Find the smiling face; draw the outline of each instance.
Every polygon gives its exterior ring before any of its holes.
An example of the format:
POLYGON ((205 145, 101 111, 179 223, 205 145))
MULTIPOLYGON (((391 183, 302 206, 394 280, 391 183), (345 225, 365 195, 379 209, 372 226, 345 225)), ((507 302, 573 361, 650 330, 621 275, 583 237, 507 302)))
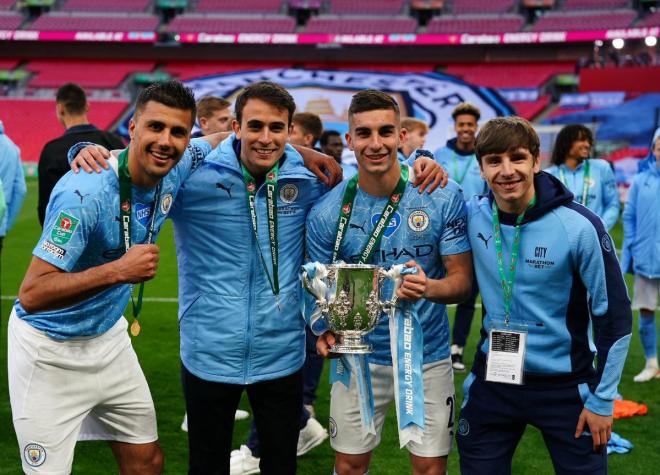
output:
POLYGON ((240 125, 235 119, 232 125, 237 138, 241 141, 241 161, 254 176, 265 174, 282 157, 289 134, 289 114, 287 110, 268 103, 260 99, 250 98, 245 104, 242 113, 240 125))
POLYGON ((460 114, 455 117, 455 122, 454 126, 457 137, 457 146, 462 150, 472 150, 474 147, 475 139, 478 128, 476 117, 471 114, 460 114))
POLYGON ((534 175, 540 171, 540 162, 525 148, 519 148, 514 151, 509 151, 502 153, 492 153, 484 155, 480 161, 481 176, 486 180, 495 197, 498 207, 506 212, 520 214, 527 206, 534 195, 534 175))
POLYGON ((131 140, 129 150, 129 168, 133 182, 139 186, 152 187, 162 178, 178 163, 188 144, 193 121, 193 114, 192 110, 186 110, 170 107, 152 100, 146 103, 143 108, 137 110, 134 117, 129 124, 129 133, 131 140))

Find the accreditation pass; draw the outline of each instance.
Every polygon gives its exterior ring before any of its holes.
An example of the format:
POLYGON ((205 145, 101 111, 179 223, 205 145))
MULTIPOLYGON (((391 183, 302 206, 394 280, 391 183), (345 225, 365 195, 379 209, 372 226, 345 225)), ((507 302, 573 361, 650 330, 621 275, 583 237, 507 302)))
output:
POLYGON ((489 333, 489 350, 487 359, 486 374, 486 381, 496 382, 519 385, 523 384, 523 369, 526 345, 527 332, 522 331, 515 331, 500 329, 492 329, 489 333))

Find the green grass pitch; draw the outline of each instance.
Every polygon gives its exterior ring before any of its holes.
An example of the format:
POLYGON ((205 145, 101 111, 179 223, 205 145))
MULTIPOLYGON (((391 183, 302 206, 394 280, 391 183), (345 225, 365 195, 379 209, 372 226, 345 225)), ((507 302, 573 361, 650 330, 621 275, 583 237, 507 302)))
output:
MULTIPOLYGON (((187 472, 187 437, 180 429, 184 408, 179 372, 177 306, 176 302, 148 302, 144 305, 142 334, 133 342, 151 389, 157 412, 160 439, 165 455, 166 474, 183 474, 187 472)), ((18 446, 12 427, 6 375, 6 324, 13 302, 5 296, 15 296, 40 233, 36 212, 37 185, 34 180, 28 183, 28 196, 16 225, 5 240, 2 256, 1 292, 3 296, 1 309, 0 342, 0 424, 3 432, 0 438, 0 474, 17 474, 21 472, 18 446)), ((660 407, 660 379, 642 385, 633 383, 632 378, 643 366, 643 356, 635 325, 634 336, 619 390, 625 398, 649 404, 648 416, 615 421, 615 431, 633 442, 635 447, 629 455, 612 455, 609 462, 610 474, 656 474, 660 463, 660 418, 655 411, 660 407)), ((407 452, 399 449, 393 411, 388 418, 381 445, 374 453, 370 474, 410 474, 407 452)), ((171 227, 168 223, 159 238, 161 249, 161 262, 157 278, 146 285, 145 297, 175 298, 177 294, 177 273, 171 227)), ((554 473, 540 434, 534 428, 529 428, 515 453, 513 473, 543 475, 554 473)), ((84 442, 77 445, 74 463, 74 474, 106 474, 118 472, 110 450, 103 442, 84 442)), ((332 474, 334 456, 328 442, 299 458, 299 474, 332 474)), ((316 406, 317 418, 327 427, 329 403, 329 391, 326 366, 316 406)), ((250 421, 238 421, 235 426, 234 448, 246 440, 250 421)), ((468 348, 467 363, 471 364, 478 331, 474 323, 468 348)), ((456 450, 449 457, 449 474, 459 474, 456 450)), ((457 402, 462 400, 461 385, 466 375, 458 373, 456 377, 457 402)), ((621 229, 619 224, 612 234, 619 248, 621 243, 621 229)), ((245 398, 240 407, 250 410, 245 398)))

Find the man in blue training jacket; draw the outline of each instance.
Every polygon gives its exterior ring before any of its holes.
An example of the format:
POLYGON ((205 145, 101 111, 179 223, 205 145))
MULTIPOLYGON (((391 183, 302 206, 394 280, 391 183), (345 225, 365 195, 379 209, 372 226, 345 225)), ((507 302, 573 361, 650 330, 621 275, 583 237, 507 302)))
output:
POLYGON ((481 172, 491 191, 487 196, 473 198, 468 207, 468 232, 485 311, 479 344, 473 367, 463 386, 464 396, 457 432, 461 471, 464 475, 483 474, 510 474, 513 453, 528 423, 542 432, 556 472, 562 474, 607 474, 606 444, 611 435, 613 404, 631 337, 631 315, 630 304, 614 246, 601 221, 593 212, 573 201, 573 196, 558 179, 539 170, 539 138, 529 123, 520 117, 496 118, 485 124, 475 142, 481 172))

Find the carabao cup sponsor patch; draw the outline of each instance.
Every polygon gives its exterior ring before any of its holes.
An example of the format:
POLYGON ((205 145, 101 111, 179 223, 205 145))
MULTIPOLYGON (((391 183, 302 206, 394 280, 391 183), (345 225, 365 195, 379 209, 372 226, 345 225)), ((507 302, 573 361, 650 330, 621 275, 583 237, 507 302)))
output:
POLYGON ((68 243, 79 224, 79 219, 65 212, 60 212, 60 213, 51 230, 51 239, 55 244, 62 245, 68 243))
POLYGON ((23 451, 24 458, 27 464, 33 467, 37 467, 42 465, 46 459, 46 451, 43 446, 35 443, 31 443, 26 445, 23 451))
POLYGON ((51 254, 57 258, 57 259, 62 260, 66 254, 66 250, 54 244, 47 240, 44 240, 41 246, 41 249, 51 254))

